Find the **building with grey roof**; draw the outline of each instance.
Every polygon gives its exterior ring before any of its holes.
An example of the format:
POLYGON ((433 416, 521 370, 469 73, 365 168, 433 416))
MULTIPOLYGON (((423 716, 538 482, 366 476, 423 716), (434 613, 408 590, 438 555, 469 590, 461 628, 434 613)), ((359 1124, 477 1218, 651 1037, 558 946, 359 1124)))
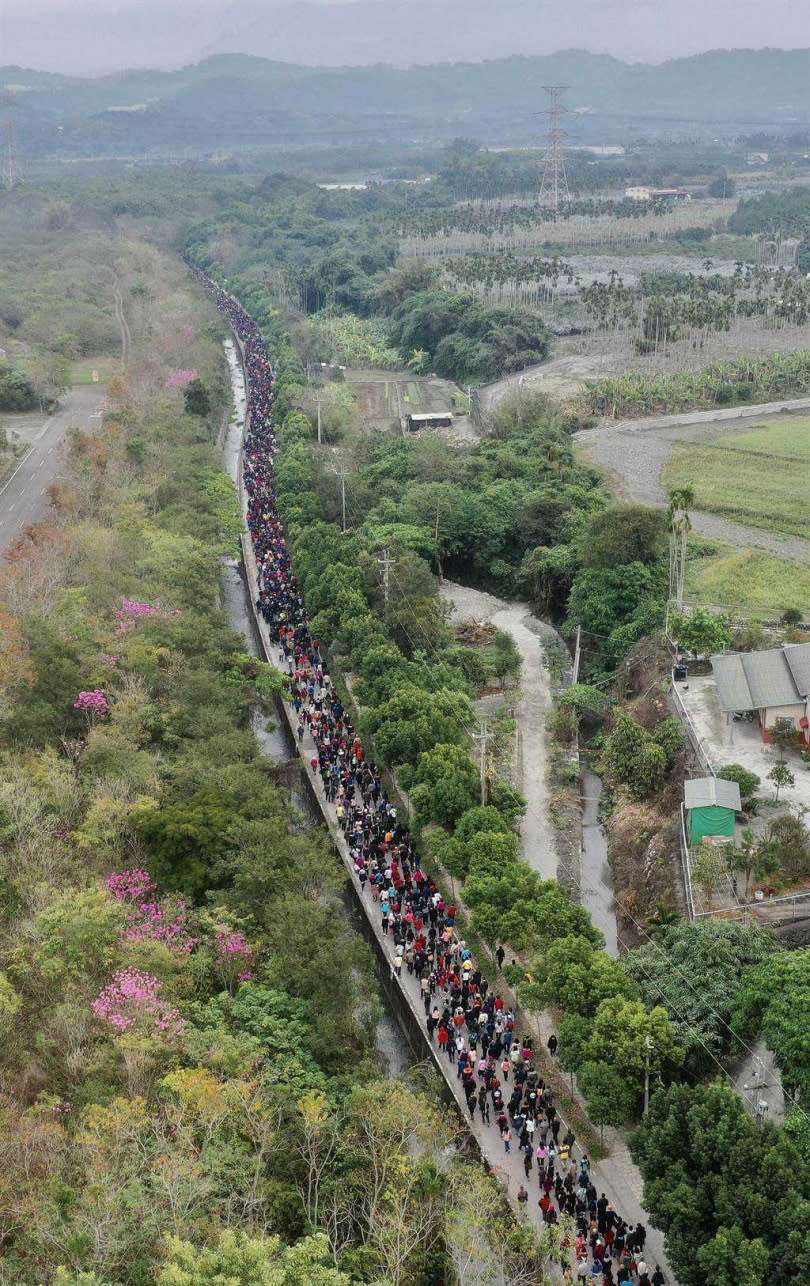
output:
POLYGON ((789 719, 795 726, 798 741, 810 745, 810 643, 800 644, 784 644, 780 648, 748 653, 729 653, 712 656, 711 661, 720 706, 727 714, 757 712, 764 741, 770 740, 770 731, 779 719, 789 719))

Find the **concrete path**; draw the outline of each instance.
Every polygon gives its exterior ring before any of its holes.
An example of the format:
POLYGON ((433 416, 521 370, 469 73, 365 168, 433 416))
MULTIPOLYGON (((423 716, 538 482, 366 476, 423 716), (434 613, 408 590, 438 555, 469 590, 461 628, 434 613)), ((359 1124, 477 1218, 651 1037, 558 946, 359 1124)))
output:
POLYGON ((781 1076, 772 1053, 766 1046, 764 1039, 760 1038, 746 1051, 734 1076, 734 1087, 753 1115, 761 1114, 764 1118, 776 1124, 783 1123, 785 1102, 781 1076), (763 1113, 760 1104, 767 1104, 763 1113))
MULTIPOLYGON (((627 500, 660 508, 667 505, 667 494, 661 480, 663 468, 679 442, 712 442, 739 430, 740 415, 730 415, 728 409, 682 416, 664 416, 646 420, 609 423, 606 427, 578 432, 573 439, 576 446, 593 464, 604 470, 613 481, 618 495, 627 500)), ((690 517, 695 531, 734 546, 751 546, 779 557, 810 564, 810 541, 797 536, 781 534, 734 521, 711 513, 692 511, 690 517)), ((776 403, 754 408, 756 415, 771 414, 791 405, 796 409, 810 408, 810 398, 793 404, 776 403)), ((752 407, 731 410, 750 412, 752 407)))
POLYGON ((51 416, 44 416, 33 437, 32 444, 4 482, 0 483, 0 549, 7 548, 29 525, 44 520, 51 505, 46 489, 60 478, 62 465, 61 447, 68 429, 74 426, 87 430, 98 426, 105 393, 98 385, 81 385, 73 388, 62 396, 59 409, 51 416))
POLYGON ((440 598, 452 608, 451 623, 457 624, 463 621, 490 622, 498 629, 511 635, 520 654, 522 663, 519 687, 516 696, 516 715, 519 727, 518 784, 527 802, 527 810, 521 824, 521 849, 523 858, 545 879, 557 877, 557 860, 554 832, 549 817, 548 758, 545 731, 545 717, 551 706, 551 688, 549 675, 543 659, 539 641, 543 633, 554 634, 552 628, 532 615, 527 604, 509 602, 486 593, 446 581, 440 586, 440 598))

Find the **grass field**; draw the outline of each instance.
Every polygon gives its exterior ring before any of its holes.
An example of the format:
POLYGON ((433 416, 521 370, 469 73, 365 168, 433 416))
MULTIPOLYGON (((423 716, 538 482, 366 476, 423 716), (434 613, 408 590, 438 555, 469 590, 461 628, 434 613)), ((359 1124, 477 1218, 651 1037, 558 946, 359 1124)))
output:
POLYGON ((120 361, 114 358, 99 357, 75 362, 71 365, 71 386, 84 385, 94 382, 92 377, 95 370, 98 374, 100 384, 106 384, 120 369, 120 361))
POLYGON ((750 548, 738 549, 718 544, 713 552, 689 561, 687 567, 686 596, 710 603, 730 605, 755 610, 761 609, 777 615, 789 607, 798 608, 810 614, 810 566, 770 555, 750 548))
POLYGON ((690 483, 695 489, 695 508, 740 520, 751 525, 790 534, 810 537, 810 418, 768 422, 725 437, 714 443, 683 443, 678 445, 663 471, 662 482, 666 488, 690 483))

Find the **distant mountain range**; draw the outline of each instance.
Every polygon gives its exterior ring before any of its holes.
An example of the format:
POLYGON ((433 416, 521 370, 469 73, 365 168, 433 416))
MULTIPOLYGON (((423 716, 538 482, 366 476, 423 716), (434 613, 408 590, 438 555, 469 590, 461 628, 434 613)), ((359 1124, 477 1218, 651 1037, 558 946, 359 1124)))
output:
POLYGON ((524 57, 403 69, 387 66, 316 68, 241 55, 218 55, 177 71, 137 71, 90 79, 8 67, 0 68, 0 84, 11 89, 20 150, 32 155, 143 154, 158 150, 196 152, 247 145, 433 142, 463 134, 492 142, 527 142, 543 132, 544 83, 568 84, 567 103, 579 113, 571 120, 572 142, 625 141, 641 133, 676 135, 749 133, 759 129, 798 132, 810 127, 810 50, 716 51, 657 65, 632 64, 575 50, 537 58, 524 57))
POLYGON ((690 55, 716 47, 762 47, 776 38, 791 49, 808 37, 803 0, 710 0, 574 0, 357 0, 145 0, 3 0, 2 41, 5 61, 72 74, 101 74, 129 67, 175 68, 221 53, 247 53, 279 61, 315 66, 390 64, 404 66, 505 58, 517 53, 537 57, 575 45, 632 61, 659 62, 668 57, 690 55))

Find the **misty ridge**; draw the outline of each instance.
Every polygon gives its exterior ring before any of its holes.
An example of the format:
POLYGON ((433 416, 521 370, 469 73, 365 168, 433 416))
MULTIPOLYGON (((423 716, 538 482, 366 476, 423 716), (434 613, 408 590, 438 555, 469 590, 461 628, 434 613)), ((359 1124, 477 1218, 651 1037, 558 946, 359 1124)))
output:
POLYGON ((806 9, 796 0, 777 0, 766 6, 747 0, 716 0, 709 6, 694 0, 577 0, 571 5, 552 0, 361 0, 350 3, 329 3, 199 0, 171 0, 161 3, 120 0, 111 12, 107 1, 7 0, 2 27, 2 62, 74 75, 97 75, 137 67, 173 69, 219 54, 242 53, 305 66, 331 66, 385 64, 399 67, 497 59, 513 55, 544 56, 562 49, 583 47, 627 61, 657 62, 714 49, 759 48, 775 44, 793 49, 807 42, 806 9))
POLYGON ((219 55, 176 71, 125 72, 102 78, 78 78, 11 67, 0 68, 0 83, 11 86, 15 126, 21 150, 29 156, 144 155, 170 150, 190 155, 253 146, 431 144, 462 135, 490 144, 535 145, 545 129, 543 84, 565 83, 571 144, 624 141, 644 136, 682 138, 748 135, 761 131, 801 137, 810 123, 810 50, 712 52, 659 65, 629 64, 608 56, 571 51, 535 58, 524 57, 403 69, 379 64, 364 67, 316 68, 241 55, 219 55))

